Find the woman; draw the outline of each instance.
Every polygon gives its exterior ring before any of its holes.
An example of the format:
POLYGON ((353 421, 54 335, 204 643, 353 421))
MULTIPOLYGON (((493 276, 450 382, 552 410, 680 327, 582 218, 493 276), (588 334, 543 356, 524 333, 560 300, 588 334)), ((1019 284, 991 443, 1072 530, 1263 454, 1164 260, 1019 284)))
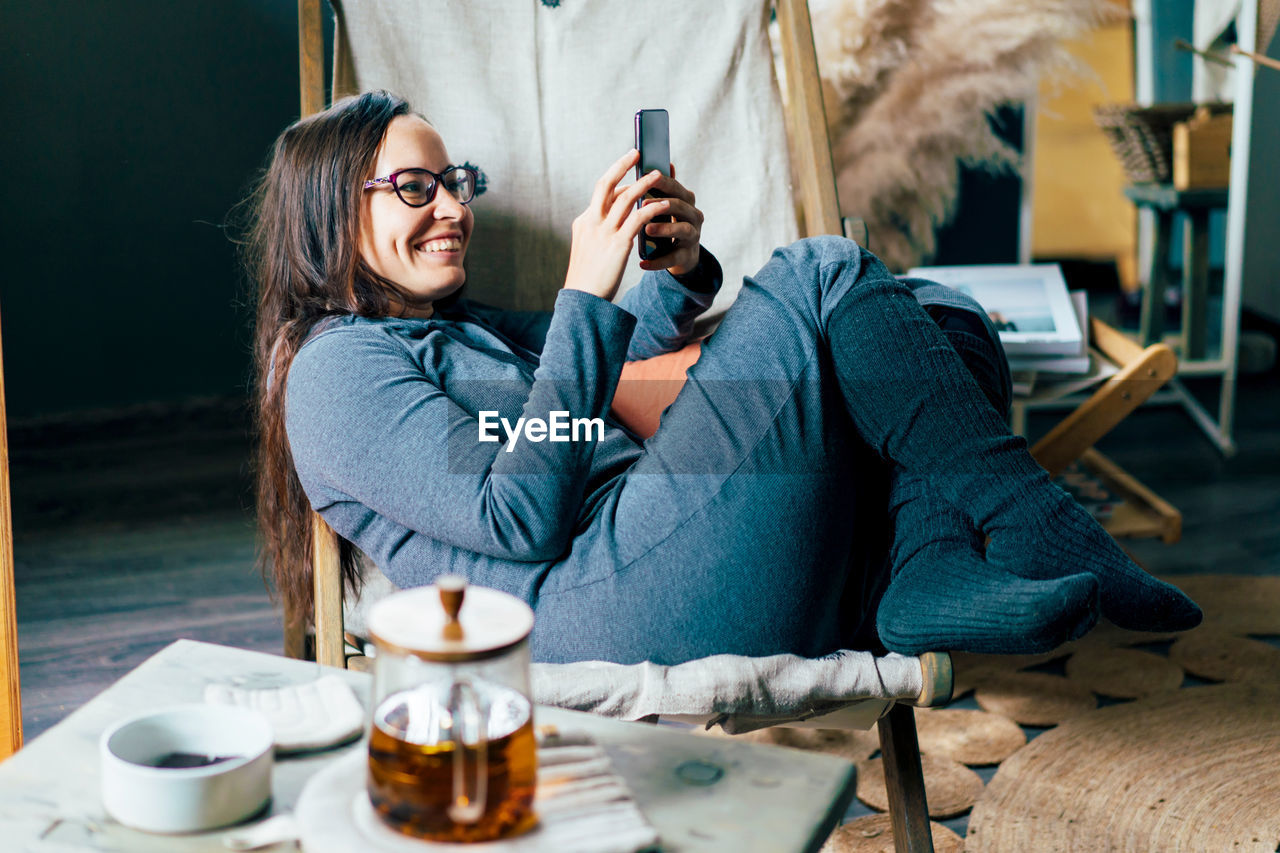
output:
MULTIPOLYGON (((607 415, 622 363, 679 348, 720 284, 719 264, 700 244, 701 213, 687 188, 655 172, 620 188, 637 152, 625 154, 596 183, 587 209, 575 220, 566 282, 550 314, 508 314, 458 299, 472 227, 473 174, 454 166, 437 131, 394 95, 371 93, 348 99, 284 131, 263 182, 252 249, 260 292, 256 349, 261 383, 261 521, 278 588, 302 606, 309 602, 307 502, 400 586, 423 585, 445 571, 518 595, 536 609, 535 659, 680 662, 717 653, 818 655, 873 640, 862 620, 874 611, 878 637, 890 650, 1040 651, 1084 633, 1100 611, 1124 627, 1171 631, 1199 622, 1195 603, 1133 565, 1092 518, 1047 479, 992 405, 1007 407, 1007 371, 993 331, 976 305, 937 285, 900 283, 872 256, 843 238, 818 238, 781 249, 744 287, 652 438, 643 443, 607 415), (616 305, 611 301, 640 229, 676 243, 616 305), (567 440, 554 440, 556 417, 604 423, 567 440), (635 207, 651 188, 670 197, 635 207)), ((344 575, 355 584, 354 560, 346 553, 344 575)))

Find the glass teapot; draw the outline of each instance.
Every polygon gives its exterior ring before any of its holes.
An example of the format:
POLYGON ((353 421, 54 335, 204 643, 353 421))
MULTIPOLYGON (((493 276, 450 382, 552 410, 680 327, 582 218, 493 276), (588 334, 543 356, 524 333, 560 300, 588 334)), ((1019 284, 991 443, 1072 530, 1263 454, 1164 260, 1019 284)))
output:
POLYGON ((465 842, 491 840, 524 832, 537 822, 532 809, 536 772, 536 755, 529 682, 530 664, 529 635, 533 625, 533 610, 514 596, 489 588, 470 586, 459 576, 442 576, 431 586, 397 592, 375 605, 367 623, 376 648, 372 718, 369 740, 367 787, 372 806, 386 824, 407 835, 434 841, 465 842))

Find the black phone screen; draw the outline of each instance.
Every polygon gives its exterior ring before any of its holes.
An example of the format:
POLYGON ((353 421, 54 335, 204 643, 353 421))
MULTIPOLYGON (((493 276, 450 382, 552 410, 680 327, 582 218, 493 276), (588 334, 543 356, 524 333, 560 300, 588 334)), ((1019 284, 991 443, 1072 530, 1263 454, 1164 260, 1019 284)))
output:
MULTIPOLYGON (((669 116, 667 110, 657 109, 653 110, 645 109, 635 113, 635 143, 640 155, 636 173, 637 180, 655 169, 670 177, 671 156, 669 134, 669 116)), ((642 233, 640 241, 639 252, 641 259, 657 258, 674 248, 674 241, 668 238, 657 238, 642 233)), ((660 217, 654 221, 673 221, 672 217, 660 217)), ((650 192, 647 197, 661 197, 660 193, 650 192)))
POLYGON ((667 110, 640 110, 636 115, 636 146, 640 153, 638 177, 656 169, 669 176, 670 161, 669 118, 667 110))

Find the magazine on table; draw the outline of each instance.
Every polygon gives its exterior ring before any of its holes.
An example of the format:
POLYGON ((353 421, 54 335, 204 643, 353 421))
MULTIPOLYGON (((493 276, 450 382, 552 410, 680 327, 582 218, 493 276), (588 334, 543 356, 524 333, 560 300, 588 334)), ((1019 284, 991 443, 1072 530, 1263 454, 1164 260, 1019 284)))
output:
POLYGON ((1083 333, 1066 286, 1060 267, 1056 264, 1032 264, 1028 265, 972 265, 917 267, 908 271, 907 276, 928 279, 954 288, 974 298, 986 311, 998 330, 1006 354, 1010 359, 1046 356, 1085 356, 1083 333))

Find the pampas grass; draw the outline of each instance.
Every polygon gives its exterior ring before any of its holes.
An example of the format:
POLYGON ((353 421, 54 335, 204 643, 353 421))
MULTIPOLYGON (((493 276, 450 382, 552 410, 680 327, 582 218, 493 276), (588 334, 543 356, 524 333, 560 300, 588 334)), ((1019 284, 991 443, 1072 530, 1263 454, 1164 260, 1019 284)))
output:
POLYGON ((1125 18, 1128 11, 1106 0, 831 0, 810 2, 842 212, 866 221, 871 249, 896 272, 927 260, 935 250, 934 228, 948 219, 954 209, 961 164, 981 165, 996 170, 1017 168, 1019 155, 993 132, 989 116, 1001 105, 1026 101, 1037 94, 1042 79, 1067 79, 1081 72, 1066 46, 1098 26, 1125 18))

